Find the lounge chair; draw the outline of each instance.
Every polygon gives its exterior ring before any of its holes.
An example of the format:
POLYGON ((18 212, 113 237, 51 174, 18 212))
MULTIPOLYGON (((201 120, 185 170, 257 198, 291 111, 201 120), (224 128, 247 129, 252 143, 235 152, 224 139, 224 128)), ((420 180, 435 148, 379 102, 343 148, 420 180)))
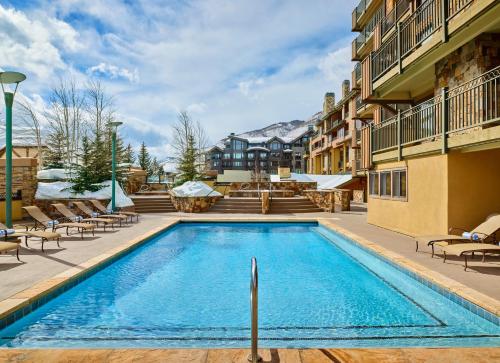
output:
POLYGON ((0 237, 5 241, 9 241, 12 239, 24 238, 26 246, 29 247, 28 242, 28 238, 35 237, 40 238, 42 243, 42 250, 44 253, 44 243, 51 240, 55 240, 59 248, 60 246, 59 241, 61 237, 60 233, 55 232, 43 231, 28 231, 26 226, 22 226, 27 230, 21 230, 17 228, 13 229, 8 229, 4 224, 0 223, 0 237))
POLYGON ((30 216, 35 222, 34 230, 40 229, 45 230, 49 228, 54 232, 60 228, 66 228, 66 234, 69 235, 69 228, 76 228, 81 235, 81 239, 83 239, 83 231, 91 231, 93 236, 96 225, 91 223, 81 223, 77 222, 65 223, 61 223, 57 220, 51 219, 36 206, 22 207, 30 216))
POLYGON ((9 252, 10 251, 16 251, 16 257, 18 261, 20 261, 19 254, 19 250, 20 248, 19 243, 15 242, 7 242, 3 241, 1 242, 0 243, 0 254, 9 252))
POLYGON ((500 254, 500 246, 491 244, 483 243, 461 243, 459 244, 455 244, 442 247, 442 251, 444 256, 443 263, 446 262, 447 255, 455 255, 459 257, 463 256, 465 264, 464 271, 466 271, 468 267, 467 262, 467 254, 470 253, 474 256, 474 253, 478 252, 483 254, 483 263, 485 260, 485 253, 493 253, 500 254))
MULTIPOLYGON (((101 217, 101 215, 100 213, 95 212, 91 209, 84 203, 80 201, 76 202, 76 200, 74 203, 77 208, 84 214, 89 217, 95 217, 93 218, 101 217)), ((106 214, 102 216, 102 217, 106 218, 111 218, 115 220, 119 221, 121 227, 121 224, 122 220, 129 218, 125 215, 121 215, 117 214, 117 215, 106 214)))
MULTIPOLYGON (((107 214, 108 212, 105 206, 101 204, 101 202, 97 200, 90 200, 90 201, 95 208, 99 211, 104 214, 107 214)), ((119 211, 119 214, 126 215, 124 216, 130 217, 131 221, 133 220, 133 217, 136 217, 138 223, 140 214, 135 212, 133 212, 119 211)))
POLYGON ((417 252, 420 244, 426 244, 432 248, 432 257, 434 257, 434 246, 436 245, 442 247, 452 244, 459 243, 461 244, 469 242, 483 242, 481 243, 495 242, 497 230, 500 230, 500 215, 496 214, 488 217, 485 221, 469 232, 463 229, 454 227, 450 228, 449 233, 458 232, 466 232, 471 237, 466 237, 452 234, 446 235, 442 235, 420 236, 415 238, 416 246, 416 250, 417 252))
POLYGON ((55 203, 51 205, 62 215, 66 218, 68 222, 76 222, 91 223, 95 223, 99 228, 99 223, 103 223, 104 232, 106 229, 106 225, 110 224, 113 229, 114 221, 113 219, 99 218, 84 218, 75 214, 65 205, 61 203, 55 203))

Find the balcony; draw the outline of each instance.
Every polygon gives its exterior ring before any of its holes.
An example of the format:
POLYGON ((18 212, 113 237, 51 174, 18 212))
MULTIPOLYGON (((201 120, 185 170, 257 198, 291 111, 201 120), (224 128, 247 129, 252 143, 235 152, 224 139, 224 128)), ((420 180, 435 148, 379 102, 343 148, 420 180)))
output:
POLYGON ((410 8, 410 2, 407 0, 399 0, 396 4, 392 10, 384 17, 382 18, 381 23, 381 33, 382 37, 390 31, 410 8))
POLYGON ((368 22, 366 26, 361 30, 359 35, 353 40, 352 47, 352 60, 361 60, 367 51, 361 52, 360 51, 371 38, 374 31, 375 27, 380 21, 383 17, 384 12, 381 5, 375 12, 368 22))
MULTIPOLYGON (((371 63, 371 78, 373 82, 380 78, 391 69, 407 57, 426 40, 430 37, 443 26, 443 3, 447 11, 446 23, 447 22, 475 0, 428 0, 418 7, 415 12, 401 22, 397 24, 396 31, 385 40, 379 48, 373 53, 371 63)), ((382 31, 388 32, 393 25, 390 19, 386 17, 381 23, 382 31)), ((395 14, 390 16, 396 19, 404 14, 404 6, 400 5, 401 9, 395 8, 395 14)))
MULTIPOLYGON (((439 141, 442 146, 442 150, 447 150, 449 139, 459 134, 465 134, 467 130, 480 130, 500 123, 500 66, 470 81, 449 90, 445 90, 439 95, 405 111, 379 124, 372 126, 372 152, 377 153, 419 144, 426 142, 439 141)), ((473 137, 468 136, 462 144, 453 146, 464 146, 476 141, 473 137)))

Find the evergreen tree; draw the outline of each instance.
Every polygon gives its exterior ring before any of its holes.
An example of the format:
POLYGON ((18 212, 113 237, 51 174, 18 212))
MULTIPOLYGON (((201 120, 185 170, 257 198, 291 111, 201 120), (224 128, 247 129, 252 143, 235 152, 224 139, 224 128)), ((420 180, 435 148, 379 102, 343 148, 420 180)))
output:
POLYGON ((87 136, 82 137, 81 153, 79 154, 80 164, 76 166, 77 173, 76 177, 72 180, 73 184, 72 188, 74 192, 79 193, 86 191, 98 191, 101 187, 95 184, 99 182, 94 178, 96 177, 92 168, 92 152, 90 143, 87 136))
POLYGON ((199 175, 197 170, 196 163, 196 151, 195 140, 193 135, 189 135, 187 139, 187 143, 185 151, 182 156, 179 164, 180 178, 179 184, 182 184, 188 181, 192 181, 197 179, 199 175))
POLYGON ((124 152, 124 156, 123 161, 124 163, 133 164, 135 161, 135 157, 134 152, 131 145, 129 144, 128 144, 124 152))
POLYGON ((44 163, 46 167, 51 168, 64 168, 65 152, 65 138, 63 132, 59 130, 53 130, 47 137, 46 143, 48 148, 44 158, 44 163))
POLYGON ((101 182, 111 179, 111 149, 106 139, 107 139, 102 129, 96 128, 93 133, 94 133, 94 139, 91 145, 91 160, 90 162, 93 173, 94 173, 96 182, 101 182))
POLYGON ((142 142, 140 150, 138 156, 138 162, 140 166, 143 170, 147 172, 148 177, 151 176, 151 165, 152 163, 151 158, 144 142, 142 142))

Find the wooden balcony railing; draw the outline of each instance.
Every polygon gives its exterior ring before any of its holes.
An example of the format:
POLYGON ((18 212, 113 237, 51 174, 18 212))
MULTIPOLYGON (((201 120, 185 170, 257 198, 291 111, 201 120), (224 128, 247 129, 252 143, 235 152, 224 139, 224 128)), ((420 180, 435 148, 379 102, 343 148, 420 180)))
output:
POLYGON ((378 152, 418 143, 427 140, 434 140, 440 137, 443 143, 443 149, 446 149, 447 138, 449 134, 471 128, 485 126, 489 124, 500 122, 500 66, 499 66, 461 85, 449 90, 443 89, 441 94, 393 117, 379 124, 372 126, 372 152, 378 152))
POLYGON ((389 31, 410 8, 410 2, 407 0, 399 0, 396 4, 392 10, 384 17, 382 18, 381 23, 381 31, 383 36, 389 31))
POLYGON ((372 54, 372 81, 376 81, 397 64, 401 65, 401 61, 414 51, 418 47, 452 18, 463 10, 475 0, 429 0, 422 3, 409 17, 398 23, 398 19, 405 13, 408 8, 407 2, 401 1, 397 4, 394 10, 381 20, 381 26, 382 34, 385 34, 396 22, 397 26, 396 32, 383 42, 381 46, 372 54), (443 19, 444 12, 447 16, 443 19))

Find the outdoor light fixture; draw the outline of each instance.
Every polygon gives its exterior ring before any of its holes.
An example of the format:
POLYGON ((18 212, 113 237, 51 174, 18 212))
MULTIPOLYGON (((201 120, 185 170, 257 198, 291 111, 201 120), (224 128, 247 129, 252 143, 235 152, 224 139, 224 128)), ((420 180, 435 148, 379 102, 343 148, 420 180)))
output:
POLYGON ((14 97, 20 82, 24 81, 27 77, 23 74, 18 72, 0 72, 0 82, 5 101, 6 111, 6 132, 5 136, 6 152, 6 171, 5 176, 6 180, 5 193, 5 216, 6 220, 5 223, 7 227, 12 228, 12 112, 14 97), (14 92, 5 89, 5 85, 9 84, 15 84, 14 92))
POLYGON ((119 126, 123 124, 122 122, 118 121, 114 121, 109 123, 110 128, 111 126, 112 134, 112 192, 111 205, 111 209, 114 213, 116 206, 115 196, 116 192, 116 185, 115 187, 116 181, 116 140, 117 130, 119 126))

